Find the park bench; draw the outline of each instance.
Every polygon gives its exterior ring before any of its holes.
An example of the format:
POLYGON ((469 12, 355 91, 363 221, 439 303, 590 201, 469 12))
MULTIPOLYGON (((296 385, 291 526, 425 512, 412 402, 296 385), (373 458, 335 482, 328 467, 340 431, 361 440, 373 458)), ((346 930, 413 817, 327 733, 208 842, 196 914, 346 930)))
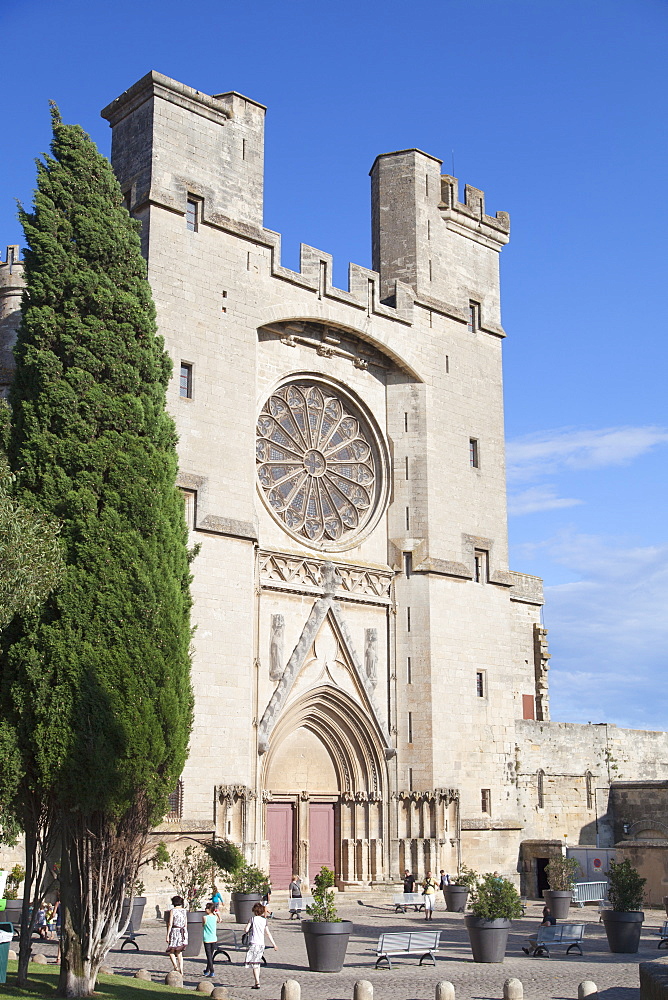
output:
POLYGON ((583 954, 581 944, 584 936, 585 924, 564 924, 545 926, 539 927, 536 937, 529 938, 530 948, 525 950, 533 957, 550 957, 550 948, 558 944, 567 946, 566 951, 567 956, 573 948, 577 948, 579 955, 583 954))
MULTIPOLYGON (((232 963, 230 952, 241 952, 245 954, 248 948, 242 944, 243 928, 239 929, 226 928, 222 929, 219 928, 217 934, 217 943, 213 955, 214 962, 218 955, 222 953, 230 964, 232 963)), ((266 965, 266 959, 263 954, 262 963, 266 965)), ((268 943, 267 948, 272 947, 268 943)))
POLYGON ((440 931, 422 931, 420 932, 394 932, 381 934, 375 951, 377 956, 375 967, 378 968, 380 963, 386 961, 389 969, 392 969, 391 958, 403 955, 421 955, 419 965, 429 956, 435 966, 435 957, 434 952, 438 950, 440 943, 440 931))
POLYGON ((424 900, 421 892, 419 893, 407 893, 395 894, 393 897, 393 904, 395 907, 395 913, 403 912, 405 913, 408 906, 414 906, 416 911, 424 908, 424 900))
POLYGON ((660 937, 660 940, 657 946, 659 949, 665 946, 668 947, 668 920, 662 924, 661 928, 658 929, 658 933, 660 937))
POLYGON ((302 913, 305 913, 306 907, 313 904, 313 896, 303 896, 301 897, 290 897, 288 901, 289 905, 290 919, 297 917, 302 913))

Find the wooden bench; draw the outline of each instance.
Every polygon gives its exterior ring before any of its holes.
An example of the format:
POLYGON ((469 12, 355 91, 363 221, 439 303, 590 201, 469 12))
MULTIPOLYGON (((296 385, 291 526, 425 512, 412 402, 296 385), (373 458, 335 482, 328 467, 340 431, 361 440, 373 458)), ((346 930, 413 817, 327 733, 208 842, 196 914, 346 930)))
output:
POLYGON ((660 937, 660 940, 657 946, 659 949, 665 946, 668 947, 668 920, 663 923, 662 927, 658 929, 658 933, 660 937))
POLYGON ((407 893, 395 894, 393 897, 393 904, 395 907, 395 913, 403 912, 405 913, 408 906, 414 906, 416 911, 424 908, 424 900, 421 892, 419 893, 407 893))
POLYGON ((374 968, 378 968, 380 963, 386 961, 389 969, 392 969, 391 958, 402 955, 420 955, 419 966, 427 957, 431 958, 435 967, 435 957, 434 952, 439 949, 441 931, 423 931, 419 932, 395 932, 380 934, 376 950, 377 960, 374 968))
POLYGON ((550 948, 558 944, 567 946, 566 954, 570 953, 572 948, 577 948, 578 952, 582 957, 581 943, 584 937, 585 924, 569 924, 562 924, 539 927, 537 935, 529 938, 529 948, 523 949, 533 957, 550 957, 550 948))

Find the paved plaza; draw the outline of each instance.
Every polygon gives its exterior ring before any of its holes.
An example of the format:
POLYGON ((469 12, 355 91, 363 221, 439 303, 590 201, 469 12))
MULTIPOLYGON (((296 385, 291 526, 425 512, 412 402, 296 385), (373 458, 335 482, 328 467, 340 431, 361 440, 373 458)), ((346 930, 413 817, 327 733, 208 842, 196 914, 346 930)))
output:
MULTIPOLYGON (((530 903, 526 917, 514 922, 504 964, 483 966, 472 962, 463 916, 438 909, 428 928, 442 930, 441 946, 436 965, 419 967, 416 957, 402 957, 393 962, 393 970, 374 970, 374 949, 380 932, 392 930, 421 930, 427 927, 422 913, 394 914, 394 908, 379 897, 378 902, 339 902, 339 915, 354 922, 346 963, 340 974, 309 973, 299 919, 290 920, 286 902, 276 901, 270 927, 279 951, 267 950, 268 965, 262 969, 261 991, 257 994, 264 1000, 278 1000, 281 986, 286 979, 295 979, 301 984, 302 1000, 352 1000, 354 983, 364 978, 373 984, 376 1000, 434 1000, 436 982, 447 979, 454 984, 457 1000, 491 1000, 502 997, 504 980, 514 976, 523 982, 525 1000, 576 1000, 578 984, 584 980, 592 980, 606 1000, 631 1000, 638 996, 638 963, 657 959, 668 968, 668 950, 657 951, 657 929, 666 917, 660 910, 648 910, 638 955, 614 955, 609 952, 604 930, 595 908, 572 908, 570 920, 587 923, 582 956, 566 956, 564 949, 554 951, 550 959, 532 959, 520 951, 525 938, 539 924, 542 903, 530 903)), ((141 968, 149 969, 155 981, 161 981, 171 967, 165 952, 165 924, 148 915, 137 938, 141 950, 112 951, 107 962, 118 973, 132 973, 141 968)), ((233 1000, 251 999, 252 972, 243 966, 244 953, 236 953, 229 965, 222 956, 217 957, 215 985, 226 987, 233 1000)), ((204 958, 185 960, 184 986, 195 987, 202 977, 204 958)), ((55 943, 35 942, 34 948, 55 961, 55 943)), ((228 916, 222 927, 236 927, 228 916)))

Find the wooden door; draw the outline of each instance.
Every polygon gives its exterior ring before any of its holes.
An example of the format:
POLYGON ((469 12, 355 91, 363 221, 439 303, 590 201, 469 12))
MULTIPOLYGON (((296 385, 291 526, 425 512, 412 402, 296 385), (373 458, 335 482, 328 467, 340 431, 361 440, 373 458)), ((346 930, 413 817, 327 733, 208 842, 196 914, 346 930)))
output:
POLYGON ((335 870, 335 810, 334 803, 311 803, 309 807, 309 884, 313 886, 313 879, 323 865, 335 870))
POLYGON ((294 871, 293 862, 293 844, 294 808, 291 803, 267 803, 266 810, 266 838, 270 844, 270 881, 274 889, 287 889, 294 871))

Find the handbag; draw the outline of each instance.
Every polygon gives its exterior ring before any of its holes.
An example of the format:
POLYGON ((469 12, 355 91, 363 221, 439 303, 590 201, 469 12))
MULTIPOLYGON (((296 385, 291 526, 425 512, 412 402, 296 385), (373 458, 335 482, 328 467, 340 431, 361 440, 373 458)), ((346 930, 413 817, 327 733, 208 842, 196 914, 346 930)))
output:
POLYGON ((241 942, 243 947, 248 948, 250 944, 250 931, 244 931, 241 938, 241 942))

